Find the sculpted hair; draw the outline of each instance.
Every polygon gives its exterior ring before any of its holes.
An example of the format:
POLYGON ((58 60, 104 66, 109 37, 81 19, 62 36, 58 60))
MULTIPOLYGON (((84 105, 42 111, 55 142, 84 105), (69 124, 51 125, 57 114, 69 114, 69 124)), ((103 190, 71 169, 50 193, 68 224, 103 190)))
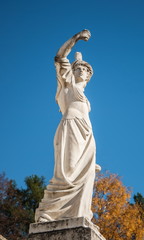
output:
POLYGON ((80 66, 85 66, 87 69, 87 77, 86 81, 89 82, 93 74, 93 70, 91 66, 86 62, 82 61, 81 62, 79 61, 75 61, 72 65, 72 70, 76 69, 75 68, 75 67, 80 66))

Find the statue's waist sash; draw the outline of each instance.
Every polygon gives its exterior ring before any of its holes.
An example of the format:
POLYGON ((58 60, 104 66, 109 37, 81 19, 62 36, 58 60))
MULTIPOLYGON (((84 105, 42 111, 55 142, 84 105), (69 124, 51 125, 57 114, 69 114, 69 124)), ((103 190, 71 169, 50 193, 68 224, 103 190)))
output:
POLYGON ((63 120, 73 119, 77 118, 78 119, 84 119, 90 128, 92 128, 88 113, 86 114, 74 108, 68 108, 64 115, 63 116, 63 120))

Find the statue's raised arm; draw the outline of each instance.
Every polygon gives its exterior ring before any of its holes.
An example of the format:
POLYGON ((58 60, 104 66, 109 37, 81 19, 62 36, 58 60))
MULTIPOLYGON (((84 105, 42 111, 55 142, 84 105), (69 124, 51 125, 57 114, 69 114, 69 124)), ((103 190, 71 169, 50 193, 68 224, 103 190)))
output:
POLYGON ((60 49, 58 51, 55 58, 56 62, 58 60, 56 59, 65 58, 66 58, 71 51, 73 46, 75 45, 78 40, 81 40, 88 41, 90 37, 91 36, 90 31, 85 29, 86 30, 83 30, 80 32, 76 34, 62 45, 60 49))

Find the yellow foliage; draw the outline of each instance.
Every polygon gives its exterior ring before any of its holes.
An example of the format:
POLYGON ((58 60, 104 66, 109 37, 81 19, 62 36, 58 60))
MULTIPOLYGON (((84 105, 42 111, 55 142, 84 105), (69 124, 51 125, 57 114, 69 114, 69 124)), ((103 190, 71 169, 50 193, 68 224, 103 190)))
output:
POLYGON ((93 222, 100 227, 100 230, 107 240, 144 240, 144 223, 141 217, 139 208, 137 204, 129 204, 129 200, 131 196, 131 192, 123 185, 120 179, 117 175, 108 173, 104 175, 99 174, 95 182, 94 189, 94 193, 92 205, 92 209, 94 214, 93 222))

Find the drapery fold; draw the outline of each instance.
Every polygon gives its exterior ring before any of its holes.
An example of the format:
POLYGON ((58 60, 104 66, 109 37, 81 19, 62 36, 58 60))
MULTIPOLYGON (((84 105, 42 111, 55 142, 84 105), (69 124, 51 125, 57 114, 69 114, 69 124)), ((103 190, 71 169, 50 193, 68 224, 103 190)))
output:
POLYGON ((60 123, 56 132, 54 141, 55 159, 55 164, 54 175, 46 189, 44 193, 44 197, 39 205, 39 208, 36 210, 35 219, 37 222, 41 216, 49 221, 60 219, 70 218, 77 217, 85 217, 91 220, 92 214, 90 207, 92 198, 93 185, 95 174, 95 154, 96 150, 94 136, 93 138, 92 128, 89 126, 84 118, 72 117, 74 118, 68 119, 63 118, 60 123))

